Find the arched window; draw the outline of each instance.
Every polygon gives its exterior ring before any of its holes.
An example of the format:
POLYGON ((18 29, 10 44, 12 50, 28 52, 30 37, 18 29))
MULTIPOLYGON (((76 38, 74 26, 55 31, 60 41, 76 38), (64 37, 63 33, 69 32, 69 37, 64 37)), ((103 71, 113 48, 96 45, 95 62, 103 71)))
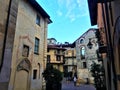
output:
POLYGON ((84 42, 84 40, 82 39, 80 39, 80 44, 83 44, 84 42))
POLYGON ((85 59, 85 47, 83 45, 80 50, 81 59, 85 59))

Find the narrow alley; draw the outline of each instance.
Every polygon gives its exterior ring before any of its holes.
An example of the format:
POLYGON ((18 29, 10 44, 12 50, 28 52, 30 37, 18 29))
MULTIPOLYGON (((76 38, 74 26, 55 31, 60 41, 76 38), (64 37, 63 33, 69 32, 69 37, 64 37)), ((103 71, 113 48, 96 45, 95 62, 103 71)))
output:
POLYGON ((63 80, 62 85, 62 90, 96 90, 94 86, 92 85, 84 85, 74 86, 74 85, 73 81, 68 82, 68 81, 63 80))

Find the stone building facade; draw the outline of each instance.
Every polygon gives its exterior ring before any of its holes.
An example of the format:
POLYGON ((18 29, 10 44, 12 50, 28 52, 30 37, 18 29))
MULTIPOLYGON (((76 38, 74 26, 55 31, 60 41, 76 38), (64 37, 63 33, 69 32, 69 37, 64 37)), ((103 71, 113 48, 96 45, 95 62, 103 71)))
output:
POLYGON ((50 17, 38 3, 34 0, 1 0, 0 3, 0 90, 42 90, 42 74, 43 70, 45 67, 46 56, 47 48, 47 34, 48 24, 52 22, 50 19, 50 17))
POLYGON ((95 35, 96 29, 89 29, 89 30, 79 37, 75 42, 76 47, 76 51, 77 67, 78 79, 83 80, 85 83, 88 78, 90 81, 93 81, 93 77, 92 77, 90 72, 91 66, 91 65, 93 62, 98 63, 97 53, 96 52, 98 48, 98 46, 97 39, 95 35))

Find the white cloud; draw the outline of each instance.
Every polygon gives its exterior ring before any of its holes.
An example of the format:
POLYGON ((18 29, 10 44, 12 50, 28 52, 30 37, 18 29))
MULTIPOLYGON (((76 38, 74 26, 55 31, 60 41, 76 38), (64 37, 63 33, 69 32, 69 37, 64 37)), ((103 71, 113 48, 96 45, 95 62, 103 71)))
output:
POLYGON ((79 7, 81 7, 85 6, 86 1, 85 3, 85 1, 87 0, 77 0, 77 3, 79 7))
POLYGON ((86 12, 87 4, 87 0, 58 0, 59 10, 63 10, 64 9, 65 10, 66 8, 66 12, 64 13, 63 13, 59 11, 57 12, 59 16, 63 15, 63 14, 68 18, 69 18, 71 22, 74 21, 75 21, 75 20, 87 15, 87 10, 86 12), (64 8, 63 6, 64 4, 64 8))
POLYGON ((58 16, 62 16, 64 14, 59 10, 58 9, 57 14, 58 16))
POLYGON ((58 3, 59 7, 63 7, 61 6, 64 5, 65 0, 58 0, 58 3))

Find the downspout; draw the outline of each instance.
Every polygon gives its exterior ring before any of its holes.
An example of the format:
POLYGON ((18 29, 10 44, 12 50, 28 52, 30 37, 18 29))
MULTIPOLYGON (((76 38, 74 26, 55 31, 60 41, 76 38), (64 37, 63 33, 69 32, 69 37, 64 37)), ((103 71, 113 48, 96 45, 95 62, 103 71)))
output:
MULTIPOLYGON (((114 78, 114 80, 111 81, 114 81, 113 84, 114 82, 115 90, 117 90, 117 84, 116 79, 115 81, 116 77, 116 73, 115 69, 114 60, 113 49, 111 36, 110 25, 108 9, 107 2, 105 2, 105 11, 107 13, 103 13, 106 15, 106 24, 105 28, 106 36, 108 40, 107 39, 108 46, 108 50, 109 56, 108 56, 110 60, 110 65, 112 65, 113 74, 114 78), (108 29, 108 30, 107 31, 107 29, 108 29), (108 34, 107 35, 107 33, 108 33, 108 34)), ((105 16, 103 16, 104 18, 104 26, 105 24, 105 16)), ((103 8, 103 4, 102 7, 103 8)), ((105 0, 105 1, 106 1, 107 0, 105 0)), ((103 10, 104 10, 104 9, 103 9, 103 10)))
POLYGON ((10 12, 12 0, 10 0, 9 3, 8 11, 6 24, 4 37, 3 45, 2 56, 0 68, 0 73, 3 65, 4 59, 4 57, 5 49, 7 36, 8 26, 9 24, 10 12))

